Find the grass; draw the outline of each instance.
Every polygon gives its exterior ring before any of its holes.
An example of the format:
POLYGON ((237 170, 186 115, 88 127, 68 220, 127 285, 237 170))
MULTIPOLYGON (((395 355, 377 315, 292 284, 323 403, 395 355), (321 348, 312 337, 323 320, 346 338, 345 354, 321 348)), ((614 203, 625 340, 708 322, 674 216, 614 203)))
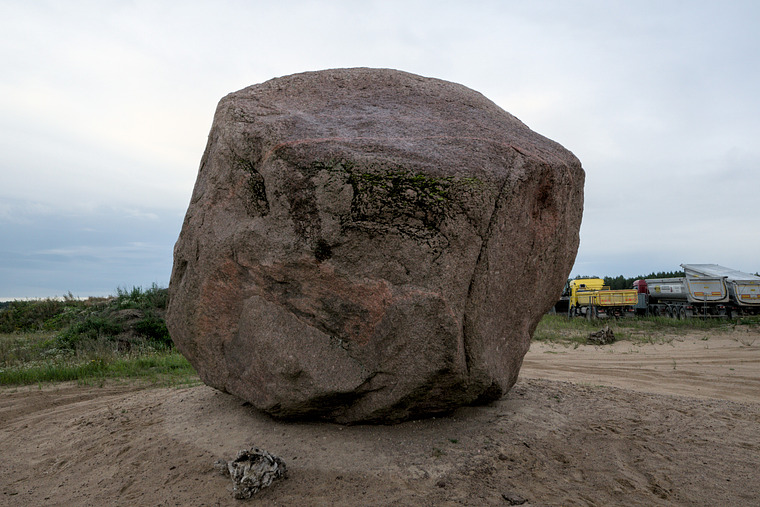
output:
POLYGON ((659 342, 664 334, 669 336, 685 334, 697 330, 709 330, 717 333, 728 332, 739 326, 746 326, 751 329, 760 329, 760 316, 746 317, 732 320, 720 319, 701 319, 695 318, 680 320, 663 317, 641 317, 614 319, 594 320, 590 321, 583 318, 569 319, 566 315, 548 314, 542 318, 534 333, 533 339, 537 341, 571 344, 585 344, 590 333, 598 331, 607 324, 611 327, 617 340, 625 340, 642 343, 659 342))
POLYGON ((50 360, 25 364, 0 370, 0 385, 20 385, 51 382, 76 381, 85 384, 108 379, 140 379, 160 386, 194 385, 200 382, 193 368, 181 354, 174 350, 135 357, 105 359, 98 358, 87 361, 70 361, 50 360))
MULTIPOLYGON (((46 299, 5 303, 0 308, 0 385, 23 385, 52 382, 75 381, 85 384, 113 379, 140 379, 156 385, 196 385, 200 382, 194 369, 174 347, 165 324, 164 315, 168 302, 168 290, 154 285, 149 288, 117 289, 115 297, 78 299, 69 294, 61 299, 46 299)), ((729 331, 739 326, 755 329, 760 328, 760 316, 732 320, 712 319, 694 319, 678 320, 661 317, 645 317, 590 321, 582 318, 570 319, 562 315, 545 315, 535 330, 533 340, 578 345, 587 343, 588 335, 606 325, 612 328, 617 339, 643 343, 662 341, 664 335, 672 336, 696 330, 708 330, 719 333, 729 331)))
POLYGON ((155 285, 149 288, 117 289, 117 294, 108 298, 75 299, 71 294, 59 300, 53 299, 9 302, 0 309, 0 385, 23 385, 52 382, 75 381, 86 384, 101 383, 107 379, 137 379, 157 385, 194 385, 199 383, 198 376, 187 360, 174 348, 163 317, 168 301, 168 291, 155 285))

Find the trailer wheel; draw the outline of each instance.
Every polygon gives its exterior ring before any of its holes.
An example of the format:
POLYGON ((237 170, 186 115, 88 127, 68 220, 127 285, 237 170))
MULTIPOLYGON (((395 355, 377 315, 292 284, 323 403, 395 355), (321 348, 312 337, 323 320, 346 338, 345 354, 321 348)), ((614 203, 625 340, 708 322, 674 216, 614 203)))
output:
POLYGON ((679 320, 686 320, 687 316, 686 311, 684 307, 680 307, 679 312, 679 320))

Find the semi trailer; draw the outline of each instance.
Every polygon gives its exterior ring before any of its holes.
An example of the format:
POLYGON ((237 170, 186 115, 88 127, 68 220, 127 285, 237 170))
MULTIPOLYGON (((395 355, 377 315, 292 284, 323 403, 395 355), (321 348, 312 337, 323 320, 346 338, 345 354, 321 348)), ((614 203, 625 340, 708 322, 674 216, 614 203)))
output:
POLYGON ((569 317, 582 316, 587 318, 640 315, 663 316, 680 319, 695 317, 731 317, 760 314, 760 276, 738 271, 715 264, 680 264, 686 276, 671 278, 636 279, 632 289, 612 290, 599 278, 582 278, 569 281, 554 311, 567 312, 569 317))
POLYGON ((715 264, 681 264, 687 279, 698 280, 713 278, 722 278, 726 284, 731 313, 738 315, 760 314, 760 277, 752 274, 743 272, 715 264))
POLYGON ((725 282, 722 278, 709 278, 691 279, 687 277, 676 278, 636 280, 633 284, 638 293, 637 313, 641 315, 666 316, 679 319, 688 318, 698 315, 716 317, 729 315, 728 294, 725 282))
POLYGON ((714 264, 680 264, 686 276, 675 278, 636 280, 634 286, 640 295, 636 313, 658 316, 667 316, 680 319, 698 316, 703 317, 731 317, 760 314, 760 277, 714 264))

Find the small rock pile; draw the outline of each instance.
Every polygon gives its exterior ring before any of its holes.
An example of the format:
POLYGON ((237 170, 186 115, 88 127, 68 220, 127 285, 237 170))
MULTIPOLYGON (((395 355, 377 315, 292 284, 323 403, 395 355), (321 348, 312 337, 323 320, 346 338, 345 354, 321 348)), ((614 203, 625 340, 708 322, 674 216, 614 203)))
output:
POLYGON ((606 326, 598 332, 590 333, 587 340, 588 344, 603 345, 610 344, 615 342, 616 340, 614 333, 609 327, 610 326, 606 326))
POLYGON ((253 448, 249 450, 241 450, 233 461, 218 460, 213 466, 223 475, 229 476, 233 483, 233 496, 237 499, 248 499, 264 488, 268 487, 276 480, 286 478, 287 470, 284 461, 278 457, 258 448, 253 448))

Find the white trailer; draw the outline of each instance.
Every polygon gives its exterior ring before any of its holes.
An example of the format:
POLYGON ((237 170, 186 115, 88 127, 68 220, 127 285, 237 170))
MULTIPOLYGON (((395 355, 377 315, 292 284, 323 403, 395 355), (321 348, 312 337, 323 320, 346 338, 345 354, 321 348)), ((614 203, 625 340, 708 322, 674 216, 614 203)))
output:
POLYGON ((686 277, 678 277, 674 278, 654 279, 645 279, 643 287, 639 281, 640 292, 644 289, 647 295, 645 307, 649 315, 666 315, 677 318, 686 318, 698 315, 719 317, 727 315, 728 311, 727 303, 729 299, 726 285, 724 279, 719 277, 698 279, 686 277))
POLYGON ((715 264, 681 264, 687 279, 692 280, 696 283, 709 279, 722 278, 725 282, 733 313, 740 314, 753 314, 760 313, 760 277, 752 274, 743 272, 715 264))

